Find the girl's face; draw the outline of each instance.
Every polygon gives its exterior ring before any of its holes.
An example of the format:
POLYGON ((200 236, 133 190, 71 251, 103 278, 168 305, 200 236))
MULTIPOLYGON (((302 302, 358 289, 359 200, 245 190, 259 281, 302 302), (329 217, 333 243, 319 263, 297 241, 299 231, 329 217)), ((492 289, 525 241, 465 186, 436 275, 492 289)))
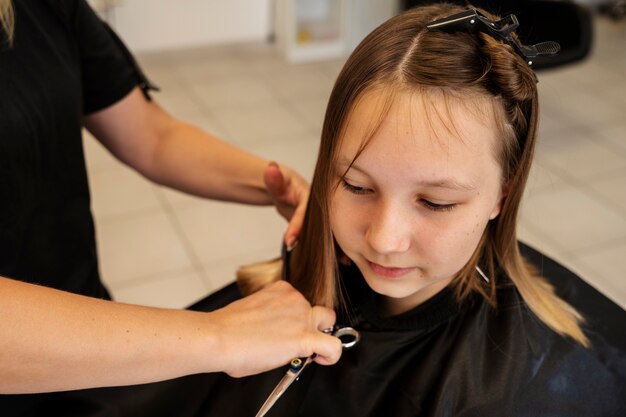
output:
POLYGON ((475 99, 471 104, 455 99, 428 96, 426 102, 420 94, 397 93, 390 110, 372 139, 349 169, 350 164, 372 129, 372 122, 380 119, 382 97, 380 93, 369 92, 356 104, 347 121, 346 128, 338 149, 335 169, 337 185, 331 197, 330 223, 335 238, 342 251, 358 266, 369 286, 382 297, 386 314, 393 315, 406 311, 423 302, 447 286, 472 255, 488 222, 499 214, 502 196, 501 169, 495 158, 496 131, 487 100, 475 99))

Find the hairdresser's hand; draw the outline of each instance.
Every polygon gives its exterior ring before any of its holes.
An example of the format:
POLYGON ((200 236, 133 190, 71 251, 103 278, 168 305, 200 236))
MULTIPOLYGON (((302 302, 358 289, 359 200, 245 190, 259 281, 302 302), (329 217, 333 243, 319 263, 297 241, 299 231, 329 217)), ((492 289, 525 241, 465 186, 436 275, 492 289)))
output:
POLYGON ((217 323, 217 333, 221 338, 216 350, 222 358, 221 369, 231 376, 238 377, 255 374, 283 366, 295 357, 306 357, 317 352, 316 362, 326 365, 336 363, 341 355, 342 349, 340 340, 321 331, 335 324, 335 314, 332 310, 320 307, 311 307, 304 297, 289 284, 283 281, 279 281, 260 291, 233 303, 224 308, 211 313, 212 323, 217 323))
POLYGON ((264 176, 265 184, 270 195, 279 213, 288 220, 290 220, 285 236, 285 242, 288 247, 292 247, 297 240, 301 230, 309 194, 310 187, 306 180, 293 170, 285 166, 279 167, 275 162, 271 162, 266 169, 264 176))

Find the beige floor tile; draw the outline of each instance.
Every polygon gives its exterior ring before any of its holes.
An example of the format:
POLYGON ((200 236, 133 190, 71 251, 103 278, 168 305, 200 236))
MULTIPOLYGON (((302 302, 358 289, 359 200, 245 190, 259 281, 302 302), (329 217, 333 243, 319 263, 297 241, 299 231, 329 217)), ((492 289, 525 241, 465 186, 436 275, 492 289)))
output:
MULTIPOLYGON (((174 66, 186 64, 190 66, 195 64, 206 63, 211 63, 212 61, 221 60, 228 58, 236 58, 237 52, 237 44, 210 44, 212 45, 183 47, 174 49, 169 49, 161 54, 166 56, 169 62, 174 66)), ((148 52, 148 56, 153 53, 148 52)))
POLYGON ((531 169, 526 188, 525 193, 526 198, 539 192, 543 192, 556 189, 556 187, 563 184, 565 180, 556 172, 546 167, 538 161, 535 161, 531 169))
POLYGON ((252 145, 247 148, 252 152, 265 158, 289 165, 296 170, 309 181, 311 180, 317 159, 319 147, 319 138, 311 133, 304 133, 299 135, 276 138, 272 143, 252 145))
POLYGON ((273 244, 265 248, 238 254, 222 260, 201 265, 204 272, 205 281, 213 292, 235 281, 236 277, 236 271, 242 266, 254 263, 266 261, 277 258, 280 254, 280 248, 273 244))
POLYGON ((140 59, 140 65, 145 74, 148 79, 163 91, 170 91, 174 89, 179 88, 181 83, 179 78, 173 70, 173 67, 168 63, 154 63, 147 60, 146 64, 140 59))
MULTIPOLYGON (((608 144, 612 148, 621 153, 622 156, 626 158, 626 118, 620 122, 602 127, 594 132, 594 137, 603 142, 608 144)), ((624 106, 626 112, 626 105, 625 107, 624 106)))
POLYGON ((565 152, 572 146, 576 146, 580 142, 584 143, 590 140, 590 133, 589 128, 582 132, 579 125, 574 125, 561 115, 544 109, 540 126, 539 135, 536 144, 536 156, 540 156, 545 149, 553 150, 557 148, 565 152), (541 125, 546 123, 545 122, 549 124, 542 129, 541 125))
POLYGON ((607 99, 617 87, 618 91, 624 82, 606 63, 594 56, 570 66, 538 73, 540 100, 542 114, 550 114, 556 116, 565 121, 571 121, 576 126, 585 126, 596 127, 606 123, 610 123, 622 120, 620 106, 615 106, 614 100, 607 99))
POLYGON ((191 267, 191 259, 186 252, 182 243, 167 217, 162 211, 139 216, 132 216, 99 222, 97 226, 100 257, 100 266, 104 282, 113 284, 125 281, 183 269, 191 267))
POLYGON ((237 45, 233 45, 232 50, 245 64, 245 66, 255 74, 273 74, 285 70, 291 66, 282 56, 276 45, 267 43, 265 44, 254 43, 252 44, 244 43, 237 45))
POLYGON ((137 61, 143 68, 160 67, 166 67, 171 70, 172 59, 171 58, 171 53, 163 53, 163 51, 144 51, 142 52, 134 53, 134 56, 137 61))
POLYGON ((295 98, 299 99, 317 97, 326 98, 330 96, 334 80, 327 74, 322 71, 318 66, 296 65, 279 72, 266 77, 265 80, 268 84, 278 96, 287 99, 291 99, 295 98))
POLYGON ((568 251, 573 251, 595 246, 621 238, 626 237, 626 220, 579 189, 566 184, 554 190, 534 194, 524 201, 521 213, 521 219, 532 229, 550 237, 561 245, 568 251))
POLYGON ((121 165, 114 169, 97 171, 90 175, 90 183, 92 199, 92 209, 96 218, 102 220, 112 217, 134 214, 150 211, 159 210, 161 206, 152 184, 136 172, 121 165))
POLYGON ((242 106, 247 107, 258 105, 263 105, 276 99, 275 98, 270 87, 262 80, 257 77, 240 76, 229 79, 228 78, 206 82, 200 82, 195 84, 193 90, 193 94, 209 109, 234 107, 238 108, 242 106))
POLYGON ((302 121, 314 132, 321 134, 325 113, 329 97, 312 97, 314 98, 295 99, 291 99, 289 103, 302 121))
POLYGON ((122 163, 118 160, 85 129, 83 129, 83 140, 86 162, 89 172, 92 173, 97 171, 118 168, 122 163))
POLYGON ((521 221, 518 225, 517 235, 518 240, 528 245, 549 257, 558 261, 561 262, 566 258, 566 252, 563 247, 558 241, 554 241, 550 236, 543 233, 539 230, 533 229, 532 225, 528 225, 527 222, 521 221))
POLYGON ((602 95, 607 95, 611 99, 621 103, 626 104, 626 81, 624 78, 624 67, 626 67, 626 34, 621 45, 620 58, 614 56, 610 58, 598 58, 598 61, 602 67, 603 71, 596 74, 593 79, 595 90, 602 95))
POLYGON ((232 77, 236 75, 248 75, 252 72, 246 65, 245 60, 226 50, 212 52, 207 50, 203 52, 215 56, 199 57, 192 59, 182 59, 174 63, 174 70, 186 85, 192 86, 198 83, 207 82, 226 77, 232 77))
POLYGON ((205 110, 201 106, 194 98, 189 90, 180 87, 178 88, 173 88, 165 89, 153 95, 154 100, 169 113, 175 117, 183 120, 192 119, 199 119, 206 115, 205 110))
POLYGON ((209 288, 210 292, 214 292, 236 281, 236 272, 238 268, 247 263, 242 259, 238 259, 243 256, 239 255, 238 256, 224 261, 214 262, 202 265, 205 285, 209 288))
MULTIPOLYGON (((543 111, 540 117, 539 122, 539 128, 537 140, 537 144, 543 145, 543 142, 552 140, 551 138, 555 137, 559 137, 564 127, 563 121, 558 118, 558 116, 546 111, 543 111)), ((541 96, 539 100, 543 103, 541 96)))
POLYGON ((179 208, 193 204, 200 204, 208 200, 188 194, 174 189, 162 186, 155 186, 156 193, 166 200, 167 204, 171 207, 175 209, 179 208))
POLYGON ((319 66, 321 70, 330 77, 333 81, 337 78, 347 59, 347 57, 342 58, 321 62, 319 66))
MULTIPOLYGON (((588 66, 588 62, 574 64, 568 67, 553 69, 542 71, 537 74, 539 81, 537 85, 539 93, 540 107, 542 113, 546 112, 553 113, 569 105, 568 99, 571 91, 577 87, 581 87, 581 75, 585 70, 584 66, 588 66)), ((586 88, 583 82, 582 88, 586 88)))
POLYGON ((216 262, 234 256, 264 249, 273 245, 279 250, 287 224, 272 207, 256 207, 230 203, 211 202, 207 201, 177 209, 174 214, 177 218, 188 241, 194 252, 195 259, 204 264, 216 262))
POLYGON ((550 168, 559 170, 568 177, 583 181, 601 175, 609 173, 626 168, 626 159, 621 155, 617 154, 611 149, 601 143, 585 138, 585 132, 577 133, 578 138, 571 136, 571 142, 568 146, 564 147, 557 144, 548 144, 539 148, 538 154, 538 158, 542 163, 550 168))
POLYGON ((626 169, 612 175, 602 178, 595 179, 588 182, 585 185, 589 187, 606 201, 614 206, 619 213, 626 219, 626 169))
POLYGON ((616 122, 622 120, 624 116, 624 109, 616 106, 604 96, 591 92, 577 89, 574 85, 570 90, 563 94, 561 103, 563 105, 553 110, 575 122, 579 126, 583 125, 594 126, 616 122))
POLYGON ((250 107, 235 109, 231 108, 214 110, 215 118, 224 128, 229 139, 238 144, 244 146, 257 143, 269 143, 277 137, 283 137, 289 135, 297 136, 308 130, 306 125, 301 121, 287 108, 281 104, 273 101, 264 104, 250 107))
POLYGON ((182 271, 174 271, 171 273, 157 276, 116 286, 112 286, 111 291, 115 300, 120 302, 166 308, 185 308, 209 294, 210 292, 201 278, 199 273, 194 270, 186 270, 182 271))

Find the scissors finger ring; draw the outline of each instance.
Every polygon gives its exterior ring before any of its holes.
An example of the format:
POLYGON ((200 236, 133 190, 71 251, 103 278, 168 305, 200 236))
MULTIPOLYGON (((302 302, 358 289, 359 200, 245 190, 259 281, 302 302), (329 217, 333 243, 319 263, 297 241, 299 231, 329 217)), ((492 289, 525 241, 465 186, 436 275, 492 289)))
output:
POLYGON ((350 327, 340 327, 332 332, 332 335, 340 339, 342 343, 343 349, 349 349, 355 346, 360 340, 360 336, 359 332, 354 329, 350 327))

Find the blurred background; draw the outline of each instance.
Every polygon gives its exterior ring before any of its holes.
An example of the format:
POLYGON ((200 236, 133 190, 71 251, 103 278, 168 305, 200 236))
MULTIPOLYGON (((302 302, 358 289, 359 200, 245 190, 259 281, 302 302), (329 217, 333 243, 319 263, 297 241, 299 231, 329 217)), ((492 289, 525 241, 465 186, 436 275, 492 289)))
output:
MULTIPOLYGON (((415 2, 394 0, 188 0, 106 0, 89 2, 126 42, 150 79, 162 89, 153 96, 167 111, 224 139, 267 158, 290 164, 310 180, 314 167, 325 106, 336 77, 350 51, 373 27, 415 2)), ((537 156, 521 214, 520 238, 571 269, 610 298, 626 308, 626 72, 626 6, 623 1, 546 2, 570 3, 570 15, 557 9, 528 9, 522 1, 512 3, 506 13, 517 13, 522 27, 531 28, 528 39, 548 33, 565 45, 575 38, 559 65, 537 69, 542 109, 537 156)), ((85 141, 103 279, 116 300, 165 307, 184 307, 231 282, 237 266, 278 256, 286 224, 272 208, 204 201, 152 184, 114 159, 86 132, 85 141)))

